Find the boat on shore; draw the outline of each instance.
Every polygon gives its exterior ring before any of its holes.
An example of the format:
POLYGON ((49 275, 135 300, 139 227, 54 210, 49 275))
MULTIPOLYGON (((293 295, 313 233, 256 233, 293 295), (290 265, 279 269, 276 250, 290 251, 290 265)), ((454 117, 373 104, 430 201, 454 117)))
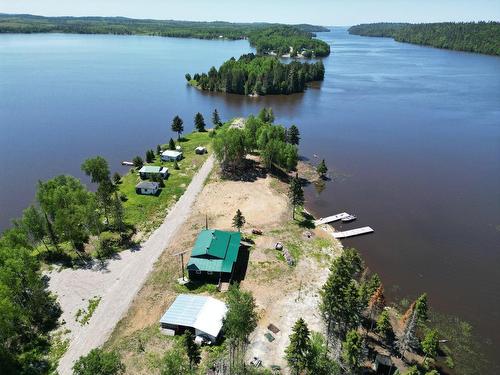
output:
POLYGON ((134 164, 133 162, 127 161, 122 161, 121 164, 125 166, 133 166, 134 164))

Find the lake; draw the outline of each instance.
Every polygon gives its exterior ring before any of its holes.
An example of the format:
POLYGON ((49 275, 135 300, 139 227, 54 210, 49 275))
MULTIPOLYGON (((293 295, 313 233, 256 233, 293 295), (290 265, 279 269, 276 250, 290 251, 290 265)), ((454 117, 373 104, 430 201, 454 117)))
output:
POLYGON ((99 154, 107 158, 115 171, 125 172, 119 163, 171 138, 170 121, 178 113, 184 120, 187 130, 191 129, 195 112, 200 111, 209 123, 212 110, 216 107, 224 119, 257 112, 262 106, 273 106, 278 122, 298 125, 302 135, 301 152, 313 162, 324 157, 334 177, 321 192, 311 185, 306 190, 308 206, 319 217, 345 211, 357 214, 359 221, 337 229, 371 225, 376 233, 342 242, 358 249, 372 271, 380 273, 390 298, 413 298, 424 291, 428 292, 431 305, 441 312, 455 314, 472 323, 490 357, 495 358, 494 346, 500 344, 500 282, 496 275, 500 260, 500 58, 397 43, 390 39, 349 36, 344 28, 334 28, 332 32, 318 34, 332 45, 332 55, 325 59, 326 77, 324 82, 302 94, 283 97, 252 98, 205 93, 186 86, 184 74, 207 71, 230 57, 251 51, 246 41, 213 41, 134 36, 40 34, 36 35, 0 35, 0 154, 3 166, 0 170, 0 230, 5 229, 33 199, 37 181, 67 172, 84 179, 79 167, 85 158, 99 154))

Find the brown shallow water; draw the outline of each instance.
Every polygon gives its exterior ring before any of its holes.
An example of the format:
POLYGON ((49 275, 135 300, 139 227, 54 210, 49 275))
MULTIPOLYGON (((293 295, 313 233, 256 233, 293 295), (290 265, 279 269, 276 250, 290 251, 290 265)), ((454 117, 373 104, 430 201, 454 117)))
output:
POLYGON ((315 153, 326 160, 335 177, 320 194, 311 185, 306 192, 309 208, 320 217, 344 211, 356 213, 360 220, 344 228, 369 225, 376 229, 374 234, 344 241, 344 245, 358 248, 370 268, 380 274, 391 298, 414 297, 423 291, 428 292, 431 305, 444 313, 455 314, 472 323, 489 357, 497 364, 494 347, 500 344, 500 283, 496 274, 500 263, 500 58, 401 44, 388 39, 350 36, 341 28, 319 35, 332 44, 332 55, 324 60, 327 72, 325 82, 303 94, 281 97, 250 98, 203 93, 185 86, 184 73, 205 71, 230 57, 249 52, 248 43, 139 37, 67 35, 0 35, 0 154, 3 163, 0 172, 0 231, 32 201, 36 181, 68 172, 82 178, 79 165, 87 157, 99 154, 107 158, 115 170, 122 171, 119 162, 167 141, 170 136, 169 121, 176 113, 181 114, 189 131, 195 111, 201 111, 207 119, 215 106, 225 119, 255 113, 262 106, 272 106, 279 122, 298 124, 302 134, 301 152, 313 161, 315 153))

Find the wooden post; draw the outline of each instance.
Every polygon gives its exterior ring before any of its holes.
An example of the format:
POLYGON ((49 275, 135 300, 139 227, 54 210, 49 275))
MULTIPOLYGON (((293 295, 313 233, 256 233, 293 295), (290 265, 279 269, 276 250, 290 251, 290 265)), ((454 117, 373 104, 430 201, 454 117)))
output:
POLYGON ((183 256, 186 252, 187 254, 187 250, 182 252, 180 252, 172 255, 175 256, 180 256, 181 261, 181 265, 182 279, 184 282, 185 278, 185 274, 184 265, 183 256))

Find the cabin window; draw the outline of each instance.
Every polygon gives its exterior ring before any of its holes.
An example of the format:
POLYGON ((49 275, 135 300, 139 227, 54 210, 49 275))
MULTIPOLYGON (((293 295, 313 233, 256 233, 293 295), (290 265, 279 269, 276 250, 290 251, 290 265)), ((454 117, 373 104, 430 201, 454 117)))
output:
POLYGON ((211 271, 207 271, 207 275, 211 275, 214 273, 211 271))
POLYGON ((196 270, 196 274, 200 275, 201 273, 201 271, 200 270, 196 270))

